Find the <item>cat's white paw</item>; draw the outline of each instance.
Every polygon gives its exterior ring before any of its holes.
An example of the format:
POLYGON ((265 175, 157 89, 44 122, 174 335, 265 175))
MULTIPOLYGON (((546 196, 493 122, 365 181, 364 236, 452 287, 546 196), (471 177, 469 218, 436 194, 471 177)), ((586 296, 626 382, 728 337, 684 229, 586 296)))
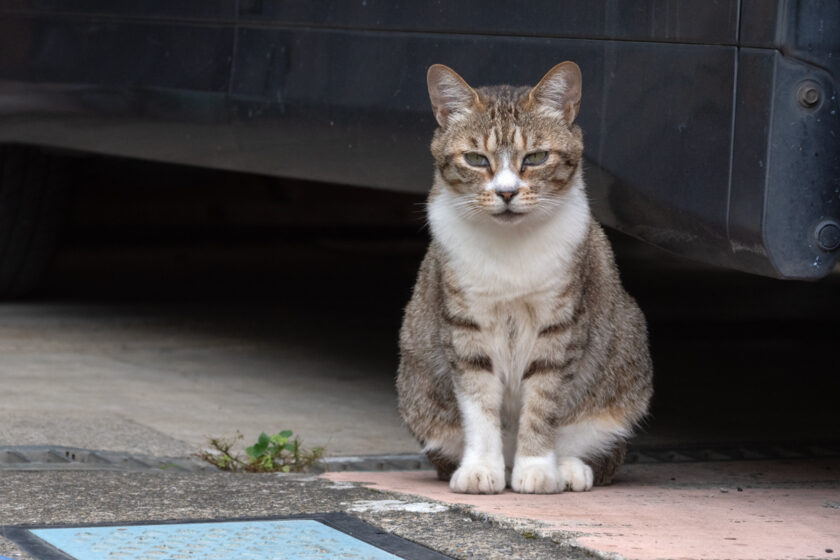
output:
POLYGON ((532 457, 516 458, 511 479, 511 487, 515 492, 526 493, 546 494, 562 492, 564 487, 559 486, 557 465, 553 455, 549 457, 532 457))
POLYGON ((494 466, 483 463, 462 464, 452 475, 450 481, 450 487, 454 492, 474 494, 493 494, 502 492, 505 487, 505 471, 503 463, 498 466, 494 466))
POLYGON ((575 491, 587 491, 592 489, 594 479, 594 475, 591 467, 578 458, 574 457, 562 457, 558 463, 558 472, 560 476, 559 482, 561 489, 575 491))

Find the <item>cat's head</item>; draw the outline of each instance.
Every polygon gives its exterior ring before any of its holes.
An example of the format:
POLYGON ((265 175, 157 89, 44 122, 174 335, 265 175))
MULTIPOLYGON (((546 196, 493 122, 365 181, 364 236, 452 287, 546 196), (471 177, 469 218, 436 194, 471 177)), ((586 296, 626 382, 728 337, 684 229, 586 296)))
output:
POLYGON ((534 88, 499 86, 473 89, 453 70, 443 65, 434 65, 429 69, 427 79, 432 106, 438 125, 431 147, 438 169, 432 196, 444 194, 456 205, 460 215, 468 219, 506 223, 516 223, 548 216, 559 206, 578 172, 583 150, 581 129, 574 123, 581 100, 581 72, 575 63, 567 61, 553 67, 534 88))

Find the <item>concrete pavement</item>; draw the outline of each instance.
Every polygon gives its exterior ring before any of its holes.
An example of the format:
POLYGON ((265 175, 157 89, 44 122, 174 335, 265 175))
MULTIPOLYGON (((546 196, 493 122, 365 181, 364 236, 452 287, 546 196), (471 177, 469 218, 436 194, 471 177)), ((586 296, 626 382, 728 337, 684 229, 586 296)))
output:
MULTIPOLYGON (((330 243, 274 244, 268 247, 207 250, 196 246, 73 249, 59 259, 58 275, 46 298, 0 305, 0 446, 60 445, 162 457, 186 457, 202 448, 208 436, 231 436, 239 429, 250 442, 262 431, 294 430, 309 445, 325 445, 329 456, 414 453, 418 447, 400 423, 395 404, 396 331, 422 245, 330 243)), ((778 461, 663 463, 626 465, 616 485, 581 495, 457 497, 423 471, 396 473, 342 472, 319 477, 151 471, 0 469, 0 525, 234 517, 344 511, 457 558, 659 558, 835 558, 840 547, 840 467, 830 452, 778 461)), ((634 276, 633 266, 624 267, 651 320, 658 390, 653 417, 637 442, 651 447, 703 442, 777 442, 837 441, 836 376, 819 374, 832 363, 823 351, 835 340, 837 298, 826 287, 723 280, 712 274, 657 275, 634 276), (761 309, 759 321, 735 317, 749 308, 761 309), (697 297, 677 307, 685 290, 697 297), (811 371, 801 371, 803 354, 810 358, 811 371)), ((14 544, 0 539, 0 556, 27 558, 14 544)))
MULTIPOLYGON (((562 559, 580 560, 593 558, 593 554, 566 543, 523 535, 511 528, 502 527, 483 516, 462 509, 444 507, 421 498, 398 498, 368 489, 309 476, 283 475, 185 474, 181 473, 43 472, 11 473, 0 474, 0 525, 41 524, 85 524, 108 522, 227 519, 344 511, 385 530, 456 558, 485 559, 515 558, 541 560, 562 559)), ((37 560, 0 534, 0 555, 17 560, 37 560)), ((276 551, 266 551, 266 557, 271 558, 276 551)))
POLYGON ((402 425, 394 404, 392 376, 382 374, 390 361, 371 349, 370 334, 332 333, 330 328, 304 324, 300 319, 285 322, 282 310, 262 309, 254 305, 220 305, 215 306, 93 303, 41 303, 0 305, 0 377, 4 385, 0 398, 0 445, 58 444, 88 448, 163 455, 182 455, 196 452, 212 437, 230 437, 238 430, 251 442, 263 431, 293 429, 310 446, 324 446, 331 455, 414 452, 419 448, 402 425))

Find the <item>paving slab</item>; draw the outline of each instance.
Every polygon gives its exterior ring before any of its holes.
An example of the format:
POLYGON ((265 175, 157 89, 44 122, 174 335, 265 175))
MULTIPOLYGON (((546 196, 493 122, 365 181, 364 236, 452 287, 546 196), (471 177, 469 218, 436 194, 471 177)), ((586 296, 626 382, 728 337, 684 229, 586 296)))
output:
POLYGON ((595 488, 592 492, 551 495, 524 495, 511 492, 490 496, 455 494, 430 471, 369 473, 352 472, 328 473, 322 476, 337 482, 360 482, 380 490, 471 508, 474 512, 485 514, 502 524, 551 538, 564 539, 601 554, 614 554, 622 558, 644 560, 670 558, 760 560, 840 557, 840 459, 820 460, 719 462, 625 465, 613 486, 595 488))

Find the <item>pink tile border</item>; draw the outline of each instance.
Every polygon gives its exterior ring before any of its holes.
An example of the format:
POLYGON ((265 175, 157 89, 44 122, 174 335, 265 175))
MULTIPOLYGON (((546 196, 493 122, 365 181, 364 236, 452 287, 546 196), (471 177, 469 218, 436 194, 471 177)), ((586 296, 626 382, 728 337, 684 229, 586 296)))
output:
POLYGON ((423 497, 450 504, 462 504, 521 528, 526 527, 545 535, 557 534, 572 535, 579 545, 603 553, 613 553, 629 559, 649 560, 663 558, 717 559, 721 558, 746 559, 840 558, 840 460, 817 460, 813 461, 771 461, 645 465, 625 466, 616 484, 584 493, 566 493, 558 495, 521 495, 508 491, 496 496, 472 496, 453 493, 429 471, 328 473, 322 476, 334 481, 358 482, 373 485, 378 489, 423 497))

